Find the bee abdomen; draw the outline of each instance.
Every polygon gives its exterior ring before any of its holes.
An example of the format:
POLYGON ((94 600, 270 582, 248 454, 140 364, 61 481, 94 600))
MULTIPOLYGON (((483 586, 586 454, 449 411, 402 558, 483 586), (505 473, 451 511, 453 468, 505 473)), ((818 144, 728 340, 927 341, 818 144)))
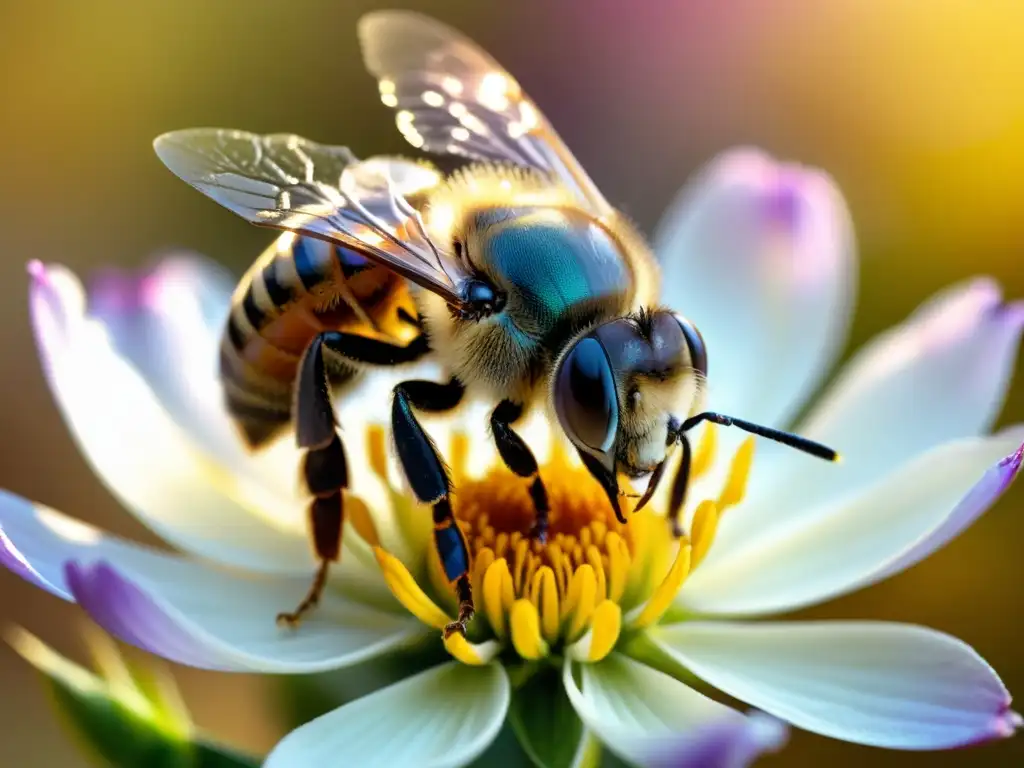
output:
MULTIPOLYGON (((220 367, 226 407, 251 445, 256 448, 289 422, 294 380, 302 354, 316 335, 355 315, 341 298, 343 294, 351 296, 345 281, 375 265, 357 252, 314 239, 282 235, 254 264, 240 282, 221 343, 220 367)), ((351 377, 352 371, 340 370, 332 373, 336 382, 351 377)))

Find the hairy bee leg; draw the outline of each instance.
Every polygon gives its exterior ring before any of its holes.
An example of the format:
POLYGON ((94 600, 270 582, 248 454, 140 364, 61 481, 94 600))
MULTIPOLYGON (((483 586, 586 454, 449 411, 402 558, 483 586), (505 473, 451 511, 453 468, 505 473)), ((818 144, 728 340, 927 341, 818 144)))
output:
POLYGON ((618 480, 614 468, 606 467, 598 460, 585 451, 577 449, 578 454, 582 462, 590 473, 599 483, 606 494, 617 520, 623 524, 627 523, 619 502, 619 495, 618 480))
POLYGON ((395 387, 392 408, 392 427, 399 459, 412 490, 419 501, 432 505, 435 547, 447 580, 457 593, 459 604, 457 620, 444 628, 445 638, 456 632, 464 635, 475 610, 469 581, 470 555, 465 537, 454 517, 450 502, 451 484, 448 472, 435 447, 413 412, 414 407, 425 411, 440 412, 451 410, 461 402, 465 390, 461 383, 454 379, 446 384, 419 380, 400 383, 395 387))
POLYGON ((389 366, 415 362, 430 352, 426 334, 420 334, 403 346, 372 338, 338 331, 327 331, 320 336, 325 346, 339 356, 353 362, 371 366, 389 366))
POLYGON ((308 508, 309 520, 315 551, 320 563, 307 595, 293 611, 278 614, 278 623, 293 627, 298 625, 303 617, 318 604, 326 584, 330 563, 338 560, 340 554, 344 508, 344 491, 348 486, 348 473, 345 452, 339 436, 323 354, 325 334, 321 334, 312 341, 300 363, 296 387, 295 420, 298 446, 307 449, 302 465, 302 475, 307 489, 314 497, 308 508))
POLYGON ((490 423, 494 439, 501 458, 509 469, 518 476, 531 481, 529 490, 535 512, 535 519, 529 535, 543 543, 546 539, 548 526, 549 502, 545 486, 539 474, 537 461, 530 449, 519 435, 512 429, 511 424, 515 422, 523 415, 523 405, 509 400, 503 400, 492 412, 490 423))
POLYGON ((680 439, 682 447, 682 455, 680 464, 675 475, 671 490, 668 514, 673 534, 677 539, 684 534, 680 518, 684 508, 692 461, 692 446, 687 436, 681 434, 680 439))

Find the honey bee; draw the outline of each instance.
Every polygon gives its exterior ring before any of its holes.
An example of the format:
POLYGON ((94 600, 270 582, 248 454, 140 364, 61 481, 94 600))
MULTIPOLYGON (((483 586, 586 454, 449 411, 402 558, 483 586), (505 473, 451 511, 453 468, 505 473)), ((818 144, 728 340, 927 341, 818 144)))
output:
POLYGON ((732 425, 826 459, 835 459, 833 450, 800 437, 703 409, 708 357, 699 330, 680 313, 658 305, 658 266, 641 233, 607 201, 536 106, 500 65, 460 33, 429 18, 409 12, 376 12, 361 18, 358 29, 365 65, 377 79, 382 103, 397 110, 396 125, 413 147, 471 161, 446 179, 408 161, 376 159, 359 162, 347 148, 318 144, 291 134, 262 136, 231 129, 191 129, 164 134, 153 143, 158 156, 176 175, 252 223, 293 233, 297 238, 264 255, 242 282, 225 334, 223 380, 229 409, 255 445, 285 423, 293 423, 303 459, 314 545, 321 564, 309 593, 297 609, 278 618, 293 625, 318 601, 330 563, 338 558, 348 472, 331 396, 359 370, 411 362, 429 355, 448 373, 445 383, 413 379, 394 386, 391 421, 397 456, 416 499, 432 508, 435 546, 446 575, 459 600, 458 619, 444 630, 463 633, 474 612, 468 546, 452 514, 450 475, 415 412, 450 412, 470 393, 494 402, 489 424, 501 459, 527 485, 536 510, 532 536, 545 538, 549 508, 537 461, 515 426, 529 409, 546 408, 603 489, 621 521, 620 477, 650 479, 636 509, 649 501, 677 444, 684 452, 673 484, 671 520, 677 531, 691 463, 688 431, 703 421, 732 425))

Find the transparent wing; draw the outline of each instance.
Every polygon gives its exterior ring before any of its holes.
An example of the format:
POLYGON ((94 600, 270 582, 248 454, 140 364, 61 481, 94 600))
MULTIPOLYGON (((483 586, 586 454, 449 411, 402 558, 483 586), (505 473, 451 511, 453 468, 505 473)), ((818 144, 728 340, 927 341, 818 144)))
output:
POLYGON ((377 78, 382 102, 398 110, 395 123, 411 145, 436 153, 457 155, 480 160, 510 162, 552 174, 577 193, 581 203, 601 217, 611 212, 609 204, 539 110, 510 75, 493 58, 460 33, 428 17, 407 11, 372 12, 360 20, 358 32, 366 68, 377 78))
POLYGON ((461 288, 467 273, 455 256, 438 247, 430 238, 420 216, 404 197, 440 181, 438 172, 401 160, 373 158, 360 162, 347 148, 321 145, 294 135, 280 134, 262 136, 237 130, 217 129, 190 129, 161 135, 153 144, 158 155, 171 171, 222 205, 254 224, 290 231, 338 243, 360 251, 417 284, 440 295, 454 305, 463 305, 461 288))

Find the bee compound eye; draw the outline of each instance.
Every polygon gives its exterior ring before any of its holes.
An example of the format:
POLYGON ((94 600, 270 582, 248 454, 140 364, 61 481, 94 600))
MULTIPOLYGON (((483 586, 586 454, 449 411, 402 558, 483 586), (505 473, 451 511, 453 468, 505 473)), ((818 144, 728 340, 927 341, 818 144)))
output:
POLYGON ((707 353, 704 340, 700 332, 692 322, 680 314, 675 314, 675 318, 680 326, 688 349, 692 367, 706 378, 708 369, 707 353))
POLYGON ((560 422, 568 437, 576 444, 593 452, 608 453, 613 447, 618 427, 618 401, 611 365, 603 346, 596 338, 588 336, 578 341, 565 357, 556 376, 555 393, 555 406, 560 422))

